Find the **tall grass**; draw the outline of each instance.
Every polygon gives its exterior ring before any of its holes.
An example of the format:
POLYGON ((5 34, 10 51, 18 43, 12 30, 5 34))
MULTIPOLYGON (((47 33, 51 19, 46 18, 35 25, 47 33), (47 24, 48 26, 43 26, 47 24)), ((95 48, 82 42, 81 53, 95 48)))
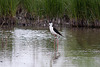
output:
POLYGON ((93 20, 100 19, 100 8, 99 10, 100 6, 100 0, 24 0, 24 1, 22 0, 23 3, 25 8, 26 8, 27 11, 33 13, 38 16, 44 16, 48 18, 58 17, 59 16, 63 16, 65 14, 69 16, 71 20, 72 17, 73 18, 77 20, 81 19, 88 20, 93 20))
POLYGON ((19 2, 19 0, 0 0, 0 16, 15 16, 16 14, 17 6, 19 2))
POLYGON ((15 16, 16 14, 17 7, 19 3, 19 0, 8 0, 9 2, 9 12, 10 16, 15 16))
POLYGON ((9 8, 8 5, 9 7, 8 0, 0 0, 0 14, 1 16, 5 16, 9 14, 9 8))
POLYGON ((70 18, 80 19, 89 20, 100 19, 100 0, 67 0, 68 6, 67 4, 68 8, 68 14, 70 18))
POLYGON ((45 6, 44 3, 45 0, 34 0, 34 4, 33 2, 34 6, 34 9, 35 15, 40 16, 44 15, 45 10, 44 9, 45 6))
POLYGON ((50 17, 55 17, 63 15, 63 10, 64 12, 63 5, 63 0, 21 0, 23 4, 23 5, 28 12, 33 13, 38 16, 42 16, 52 18, 50 17))
POLYGON ((100 0, 0 0, 0 16, 15 16, 16 14, 17 6, 19 5, 19 1, 21 3, 23 8, 28 12, 32 14, 30 15, 40 16, 44 16, 45 18, 49 18, 60 17, 64 15, 65 14, 66 16, 67 14, 70 19, 74 19, 78 21, 78 20, 82 20, 91 21, 100 20, 100 0))
POLYGON ((34 4, 34 0, 20 0, 20 1, 23 6, 25 10, 26 8, 26 11, 33 14, 34 10, 33 12, 34 6, 33 2, 34 4))
POLYGON ((51 17, 55 17, 63 15, 64 11, 64 5, 63 0, 45 0, 44 2, 44 6, 45 14, 48 18, 48 16, 51 17))

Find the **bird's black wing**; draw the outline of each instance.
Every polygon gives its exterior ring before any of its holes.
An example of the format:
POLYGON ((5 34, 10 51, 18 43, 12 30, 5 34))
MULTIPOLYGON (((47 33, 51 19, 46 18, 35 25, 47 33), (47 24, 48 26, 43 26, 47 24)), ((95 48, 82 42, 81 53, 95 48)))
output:
POLYGON ((59 32, 57 32, 59 31, 55 28, 52 29, 58 34, 62 36, 63 35, 59 32))

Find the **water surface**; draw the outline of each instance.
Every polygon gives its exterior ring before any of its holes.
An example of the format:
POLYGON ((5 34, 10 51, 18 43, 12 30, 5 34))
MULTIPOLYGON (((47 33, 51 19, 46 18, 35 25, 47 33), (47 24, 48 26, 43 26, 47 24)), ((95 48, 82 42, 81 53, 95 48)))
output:
POLYGON ((57 50, 57 45, 56 47, 56 51, 54 48, 54 37, 52 36, 47 28, 41 28, 37 29, 33 28, 21 28, 15 27, 17 28, 8 29, 10 28, 0 29, 0 66, 5 67, 100 67, 100 29, 84 29, 70 28, 72 29, 66 28, 59 28, 60 32, 65 36, 59 38, 59 42, 58 51, 57 50))

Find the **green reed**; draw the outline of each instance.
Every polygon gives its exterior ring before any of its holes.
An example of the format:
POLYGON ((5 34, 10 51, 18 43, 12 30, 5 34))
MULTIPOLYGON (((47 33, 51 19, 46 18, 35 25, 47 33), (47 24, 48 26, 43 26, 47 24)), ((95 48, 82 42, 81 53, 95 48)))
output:
POLYGON ((19 0, 0 0, 0 16, 15 16, 16 14, 17 7, 19 2, 19 0))
POLYGON ((9 9, 8 5, 9 7, 8 0, 0 0, 0 16, 4 16, 2 15, 7 16, 5 15, 9 14, 9 9))
POLYGON ((33 2, 34 6, 33 4, 34 8, 35 15, 40 16, 44 15, 44 8, 45 4, 44 6, 44 0, 34 0, 34 4, 33 2))
POLYGON ((0 16, 16 16, 16 12, 18 7, 17 6, 21 4, 22 4, 22 7, 28 12, 32 14, 30 15, 40 16, 44 16, 45 18, 49 18, 60 17, 64 15, 65 14, 66 16, 67 14, 70 19, 74 19, 78 20, 79 19, 90 20, 94 21, 95 20, 99 20, 100 18, 100 0, 0 0, 0 16))
POLYGON ((67 5, 68 7, 67 11, 68 9, 68 14, 70 18, 83 19, 89 20, 100 19, 100 0, 67 0, 68 5, 67 5))
POLYGON ((16 15, 17 7, 19 3, 19 0, 9 0, 9 12, 10 16, 15 16, 16 15))
POLYGON ((34 3, 33 5, 34 1, 35 0, 20 0, 21 4, 22 3, 25 10, 30 13, 33 13, 34 3))
POLYGON ((63 15, 64 11, 64 5, 63 0, 45 0, 44 3, 44 5, 45 15, 51 17, 55 17, 63 15))
POLYGON ((55 17, 63 15, 63 10, 64 12, 63 5, 63 0, 23 0, 25 1, 21 0, 23 4, 23 5, 28 12, 33 13, 37 16, 51 17, 55 17))

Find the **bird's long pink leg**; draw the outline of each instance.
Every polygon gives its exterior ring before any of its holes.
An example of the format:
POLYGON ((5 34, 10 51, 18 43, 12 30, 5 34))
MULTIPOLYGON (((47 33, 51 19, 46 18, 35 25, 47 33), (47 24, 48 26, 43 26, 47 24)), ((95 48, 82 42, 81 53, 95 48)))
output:
POLYGON ((58 53, 58 48, 59 42, 57 38, 57 40, 57 51, 58 53))
POLYGON ((54 34, 54 51, 55 49, 56 39, 55 38, 56 36, 54 34))

